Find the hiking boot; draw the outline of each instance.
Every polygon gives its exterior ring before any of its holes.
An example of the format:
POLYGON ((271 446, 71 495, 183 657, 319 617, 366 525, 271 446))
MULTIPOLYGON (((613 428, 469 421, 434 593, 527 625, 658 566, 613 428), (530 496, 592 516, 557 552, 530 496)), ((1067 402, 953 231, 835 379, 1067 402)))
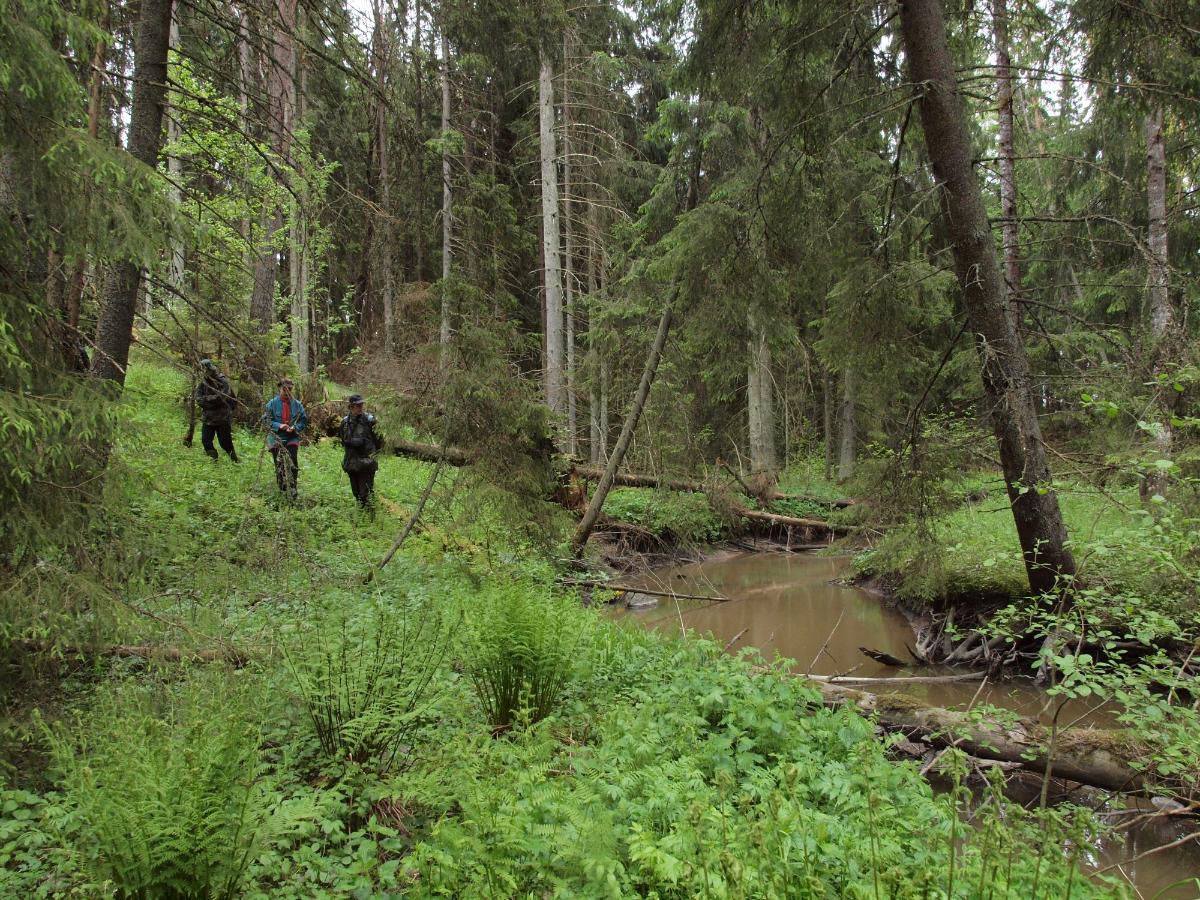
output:
POLYGON ((218 461, 219 456, 216 449, 206 449, 205 452, 214 462, 218 461))
POLYGON ((230 451, 228 455, 231 462, 235 464, 239 464, 240 460, 236 452, 237 451, 230 451))

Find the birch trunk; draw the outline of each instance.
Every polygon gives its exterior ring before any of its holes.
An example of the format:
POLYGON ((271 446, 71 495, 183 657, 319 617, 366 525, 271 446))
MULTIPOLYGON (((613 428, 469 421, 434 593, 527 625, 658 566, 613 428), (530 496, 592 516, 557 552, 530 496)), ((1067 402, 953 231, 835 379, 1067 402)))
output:
MULTIPOLYGON (((1166 198, 1166 166, 1163 110, 1159 106, 1146 117, 1145 130, 1147 149, 1147 193, 1149 218, 1148 237, 1148 298, 1150 329, 1150 351, 1154 376, 1162 375, 1170 356, 1170 341, 1174 327, 1175 314, 1169 296, 1170 287, 1166 198)), ((1159 422, 1155 425, 1151 446, 1158 459, 1170 459, 1174 438, 1171 420, 1175 415, 1176 393, 1170 385, 1157 385, 1156 392, 1159 422)), ((1143 500, 1166 493, 1167 479, 1166 472, 1152 467, 1141 484, 1141 492, 1143 500)))
POLYGON ((1031 387, 1028 360, 1004 301, 1004 286, 978 180, 972 168, 972 149, 962 100, 958 92, 940 0, 900 0, 901 26, 911 82, 923 86, 919 104, 926 146, 939 189, 946 229, 950 239, 965 312, 979 352, 987 415, 997 439, 1000 458, 1032 593, 1038 595, 1065 591, 1075 568, 1051 475, 1031 387))
POLYGON ((560 262, 560 233, 554 98, 553 93, 553 63, 547 50, 542 49, 539 74, 539 131, 545 288, 544 295, 546 355, 544 371, 546 402, 559 425, 566 411, 565 396, 562 280, 560 262))

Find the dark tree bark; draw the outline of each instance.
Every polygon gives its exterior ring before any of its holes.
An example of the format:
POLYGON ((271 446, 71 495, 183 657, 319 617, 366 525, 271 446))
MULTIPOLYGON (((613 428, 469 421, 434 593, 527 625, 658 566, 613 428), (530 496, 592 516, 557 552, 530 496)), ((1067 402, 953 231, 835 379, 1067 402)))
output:
MULTIPOLYGON (((167 93, 167 68, 172 0, 142 0, 135 36, 133 89, 128 150, 136 160, 154 169, 162 145, 163 116, 167 93)), ((126 260, 116 266, 99 314, 96 336, 96 351, 93 369, 94 375, 124 385, 141 274, 140 265, 126 260)))
POLYGON ((997 61, 997 103, 1002 233, 1007 300, 1013 320, 1018 326, 1021 320, 1019 301, 1021 288, 1015 164, 1013 100, 1013 88, 1010 55, 1009 17, 1006 0, 993 0, 993 22, 997 61))
POLYGON ((902 0, 900 7, 903 38, 912 81, 922 88, 919 105, 927 149, 937 183, 966 313, 981 359, 986 411, 999 445, 1001 462, 1032 592, 1038 595, 1064 589, 1059 578, 1073 576, 1075 568, 1056 495, 1051 488, 1051 475, 1030 384, 1029 366, 1024 347, 1008 313, 1001 273, 979 186, 972 167, 972 152, 963 105, 957 90, 940 0, 902 0))

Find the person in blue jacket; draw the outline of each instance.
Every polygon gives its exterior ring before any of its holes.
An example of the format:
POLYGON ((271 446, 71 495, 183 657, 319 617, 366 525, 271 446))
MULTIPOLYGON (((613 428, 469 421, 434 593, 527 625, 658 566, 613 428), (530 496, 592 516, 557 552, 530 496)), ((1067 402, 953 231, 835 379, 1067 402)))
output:
POLYGON ((292 396, 293 381, 285 376, 278 383, 279 393, 267 403, 263 421, 268 425, 267 446, 274 459, 278 486, 280 491, 292 499, 297 497, 298 451, 300 435, 307 423, 307 415, 301 402, 292 396))

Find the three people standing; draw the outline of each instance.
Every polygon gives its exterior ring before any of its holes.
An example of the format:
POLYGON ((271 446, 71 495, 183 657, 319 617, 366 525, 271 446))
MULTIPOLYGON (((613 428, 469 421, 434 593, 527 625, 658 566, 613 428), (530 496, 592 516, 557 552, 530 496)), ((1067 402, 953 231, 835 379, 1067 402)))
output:
POLYGON ((302 403, 292 396, 293 380, 286 377, 278 382, 279 393, 267 403, 263 419, 268 425, 267 446, 274 459, 277 482, 280 491, 292 499, 297 497, 298 455, 300 435, 307 424, 307 415, 302 403))

